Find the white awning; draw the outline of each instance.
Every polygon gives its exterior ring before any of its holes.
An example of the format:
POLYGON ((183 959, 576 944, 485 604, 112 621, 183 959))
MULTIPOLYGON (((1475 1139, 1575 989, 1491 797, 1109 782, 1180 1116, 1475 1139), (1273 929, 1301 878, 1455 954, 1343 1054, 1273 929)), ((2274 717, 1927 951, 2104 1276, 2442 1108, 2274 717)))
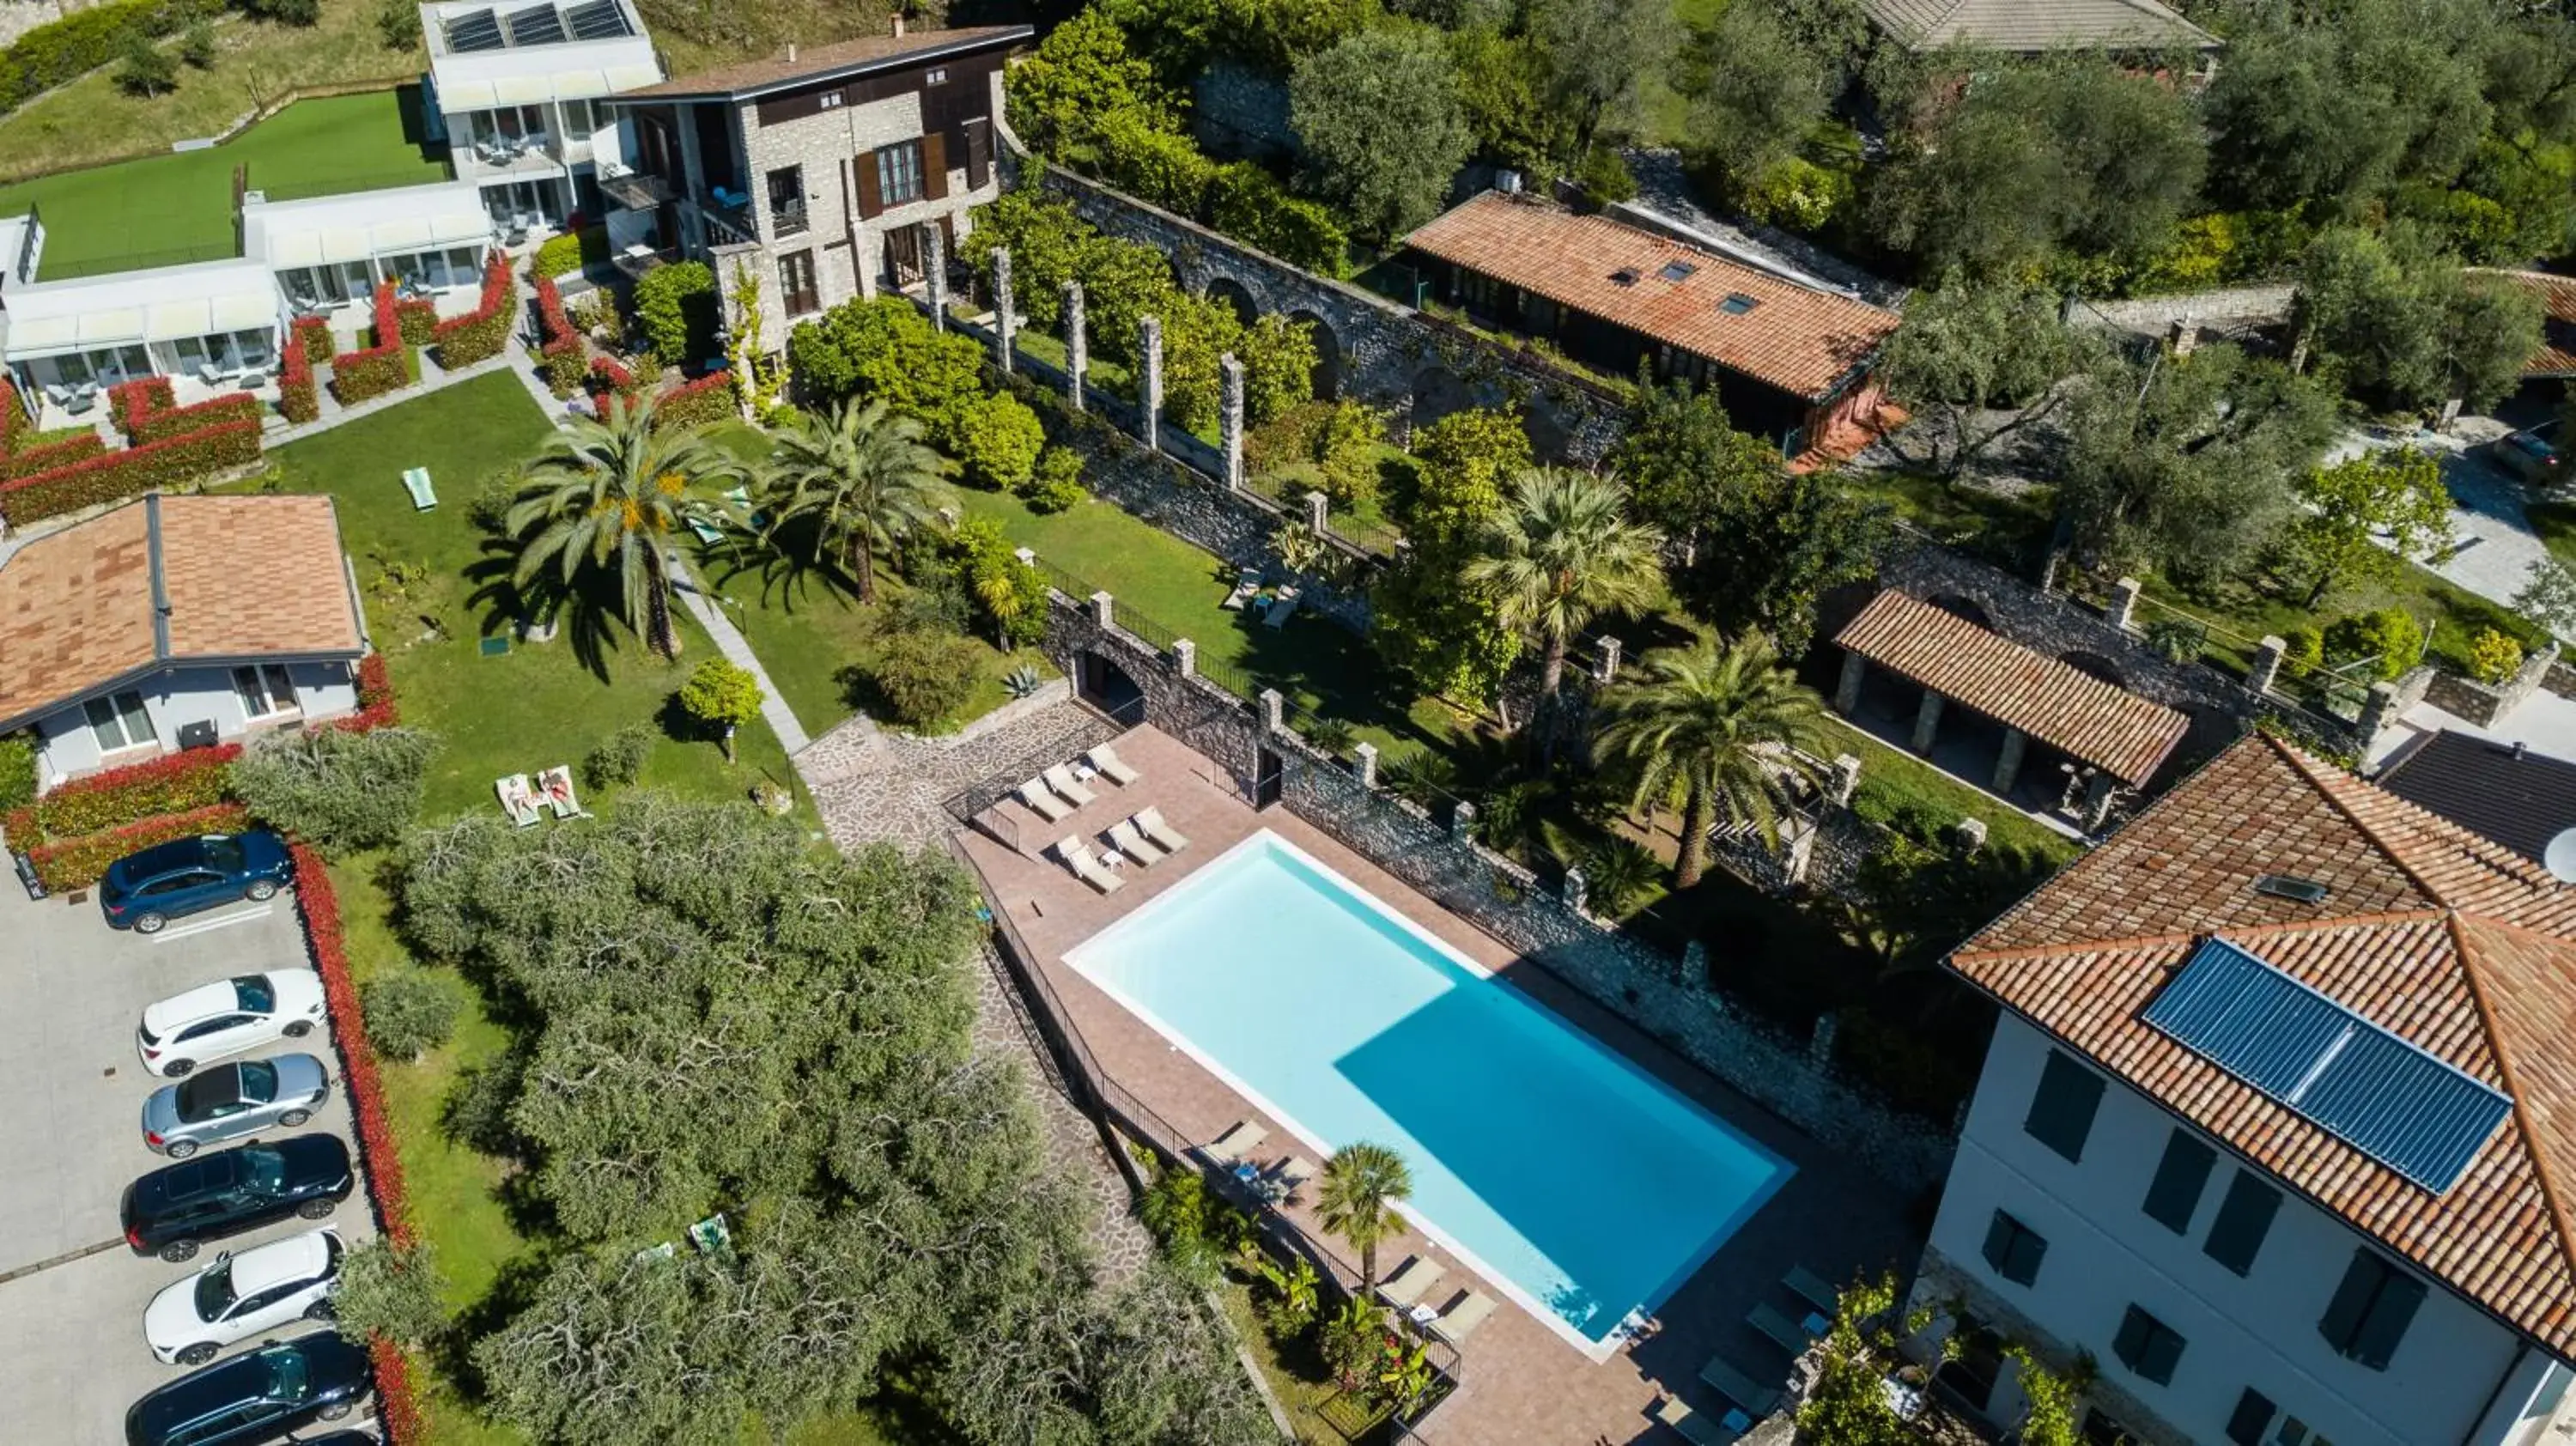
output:
POLYGON ((553 95, 557 100, 585 99, 609 93, 611 86, 606 76, 597 69, 556 73, 552 78, 553 95))
POLYGON ((374 254, 368 230, 364 228, 328 228, 320 233, 320 244, 323 260, 334 263, 367 260, 374 254))
POLYGON ((100 346, 129 343, 142 340, 146 332, 145 314, 140 308, 129 308, 86 313, 79 316, 78 335, 83 345, 100 346))
POLYGON ((492 230, 491 220, 485 213, 451 212, 439 215, 430 222, 432 243, 453 244, 488 240, 492 230))
POLYGON ((78 317, 68 315, 18 320, 13 320, 8 336, 8 351, 12 360, 44 355, 51 355, 79 350, 78 317))
POLYGON ((619 92, 646 87, 660 82, 663 78, 657 68, 651 66, 630 65, 611 67, 606 71, 606 82, 612 92, 619 92))
POLYGON ((155 304, 148 309, 146 332, 148 340, 163 341, 203 336, 215 330, 212 303, 203 299, 155 304))
POLYGON ((277 318, 277 303, 273 294, 235 293, 216 297, 212 304, 213 330, 232 331, 275 326, 277 318))
POLYGON ((541 103, 553 98, 554 86, 551 78, 544 76, 511 76, 497 79, 491 84, 497 101, 502 104, 528 104, 541 103))
POLYGON ((320 235, 307 233, 278 236, 269 242, 267 248, 267 259, 273 267, 280 269, 312 266, 322 262, 322 248, 320 235))
POLYGON ((371 239, 374 252, 379 255, 415 250, 428 242, 433 228, 426 219, 404 218, 379 223, 371 228, 371 239))
POLYGON ((477 80, 461 80, 442 85, 439 90, 439 99, 443 108, 449 112, 490 108, 497 103, 492 82, 477 80))

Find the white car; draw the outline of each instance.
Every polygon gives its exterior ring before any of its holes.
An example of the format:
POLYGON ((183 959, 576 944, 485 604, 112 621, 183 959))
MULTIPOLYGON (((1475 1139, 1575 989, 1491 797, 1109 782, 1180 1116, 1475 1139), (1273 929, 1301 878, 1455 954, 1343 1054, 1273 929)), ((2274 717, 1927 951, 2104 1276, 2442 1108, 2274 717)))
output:
POLYGON ((222 1255, 194 1275, 164 1289, 148 1304, 143 1321, 146 1341, 155 1356, 164 1363, 197 1366, 213 1359, 222 1347, 300 1318, 329 1320, 344 1247, 335 1229, 327 1227, 235 1253, 222 1255))
POLYGON ((201 1063, 251 1051, 280 1038, 299 1039, 313 1032, 325 1016, 325 996, 318 975, 307 968, 241 976, 204 986, 146 1007, 137 1034, 137 1050, 148 1073, 166 1077, 184 1076, 201 1063))

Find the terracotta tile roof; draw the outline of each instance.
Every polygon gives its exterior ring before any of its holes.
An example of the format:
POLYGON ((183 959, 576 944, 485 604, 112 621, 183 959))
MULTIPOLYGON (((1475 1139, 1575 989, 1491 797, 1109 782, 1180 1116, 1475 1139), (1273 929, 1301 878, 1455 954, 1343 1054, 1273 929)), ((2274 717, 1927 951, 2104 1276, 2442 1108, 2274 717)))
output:
POLYGON ((2544 307, 2544 336, 2541 348, 2524 366, 2525 377, 2576 377, 2576 278, 2537 271, 2498 271, 2490 273, 2507 277, 2538 295, 2544 307))
POLYGON ((1805 286, 1604 218, 1578 215, 1534 198, 1487 191, 1406 236, 1405 245, 1692 354, 1806 399, 1822 399, 1865 363, 1900 321, 1895 313, 1805 286), (1679 281, 1663 279, 1662 269, 1676 261, 1693 269, 1679 281), (1756 303, 1749 311, 1730 313, 1721 304, 1739 295, 1756 303), (1629 283, 1613 279, 1624 271, 1635 276, 1629 283))
POLYGON ((650 86, 619 92, 614 101, 717 97, 746 98, 808 82, 818 82, 903 60, 912 60, 997 42, 1014 42, 1031 38, 1035 30, 1025 24, 914 31, 902 36, 878 35, 827 45, 799 48, 793 60, 783 54, 673 77, 650 86))
POLYGON ((2576 888, 2559 885, 2525 859, 2282 743, 2258 736, 2240 742, 1957 951, 1951 967, 1981 989, 2561 1356, 2576 1354, 2576 1238, 2564 1191, 2576 1182, 2576 1060, 2564 1043, 2576 1032, 2576 888), (2446 1193, 2421 1188, 2143 1022, 2139 1016, 2202 938, 2223 938, 2513 1099, 2514 1109, 2446 1193), (2312 906, 2253 892, 2251 883, 2263 873, 2295 874, 2327 885, 2326 899, 2312 906))
POLYGON ((2104 770, 2134 787, 2147 781, 2188 731, 2188 717, 2008 640, 1975 623, 1893 588, 1883 591, 1835 637, 1837 644, 1952 700, 2104 770))
POLYGON ((347 578, 332 501, 327 497, 199 497, 151 497, 29 542, 0 565, 0 727, 8 727, 127 677, 172 662, 359 655, 365 647, 347 578), (154 568, 156 551, 169 612, 166 644, 155 627, 154 568))
POLYGON ((2155 0, 1863 0, 1871 18, 1910 49, 1927 50, 1956 43, 2019 53, 2099 48, 2142 47, 2218 48, 2219 39, 2155 0))

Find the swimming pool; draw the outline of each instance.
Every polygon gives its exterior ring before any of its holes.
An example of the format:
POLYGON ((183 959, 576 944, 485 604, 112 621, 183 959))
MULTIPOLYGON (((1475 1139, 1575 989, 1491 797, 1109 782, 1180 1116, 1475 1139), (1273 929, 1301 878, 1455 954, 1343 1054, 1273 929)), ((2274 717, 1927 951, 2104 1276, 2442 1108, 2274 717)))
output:
MULTIPOLYGON (((1610 1353, 1621 1321, 1654 1310, 1788 1179, 1790 1165, 1382 904, 1294 845, 1264 829, 1066 956, 1072 966, 1319 1154, 1361 1139, 1391 1145, 1406 1157, 1415 1189, 1402 1214, 1596 1360, 1610 1353)), ((1452 1276, 1433 1291, 1435 1305, 1470 1283, 1452 1276)))

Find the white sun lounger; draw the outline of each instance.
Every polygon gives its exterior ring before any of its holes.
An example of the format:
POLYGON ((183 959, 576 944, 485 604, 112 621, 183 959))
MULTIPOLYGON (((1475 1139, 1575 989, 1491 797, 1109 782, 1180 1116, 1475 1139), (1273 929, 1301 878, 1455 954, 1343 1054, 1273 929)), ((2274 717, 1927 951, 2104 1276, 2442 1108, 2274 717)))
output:
POLYGON ((1237 1163, 1266 1139, 1266 1129, 1249 1121, 1240 1121, 1215 1141, 1202 1148, 1201 1153, 1212 1162, 1223 1165, 1237 1163))
POLYGON ((1430 1329, 1453 1346, 1460 1345, 1492 1315, 1497 1306, 1492 1298, 1474 1290, 1468 1290, 1430 1323, 1430 1329))
POLYGON ((558 820, 588 816, 579 805, 569 765, 558 765, 539 774, 537 785, 540 794, 558 820))
POLYGON ((1110 843, 1139 864, 1150 865, 1168 856, 1167 852, 1140 836, 1132 820, 1123 820, 1108 830, 1107 837, 1110 843))
POLYGON ((514 824, 521 827, 534 825, 541 820, 542 812, 537 794, 525 773, 497 779, 495 785, 500 804, 514 824))
POLYGON ((1314 1162, 1302 1156, 1292 1157, 1282 1165, 1276 1179, 1277 1186, 1283 1198, 1312 1181, 1320 1172, 1320 1167, 1314 1162))
POLYGON ((1399 1307, 1408 1307, 1420 1300, 1445 1273, 1445 1267, 1425 1257, 1410 1257, 1393 1275, 1378 1285, 1379 1295, 1389 1303, 1399 1307))
POLYGON ((1089 750, 1085 756, 1086 761, 1102 775, 1121 787, 1134 783, 1142 775, 1118 757, 1111 744, 1103 744, 1089 750))
POLYGON ((1020 784, 1015 791, 1022 802, 1051 823, 1070 816, 1074 809, 1052 796, 1041 779, 1033 778, 1020 784))
POLYGON ((1108 894, 1123 886, 1124 881, 1102 865, 1080 839, 1069 837, 1058 842, 1054 848, 1077 876, 1103 894, 1108 894))
POLYGON ((1164 820, 1158 807, 1150 806, 1137 812, 1133 817, 1133 821, 1145 836, 1167 851, 1176 852, 1188 847, 1189 840, 1164 820))
POLYGON ((1086 805, 1094 801, 1095 796, 1073 776, 1070 768, 1064 764, 1056 764, 1042 771, 1042 777, 1046 785, 1055 793, 1076 806, 1086 805))

